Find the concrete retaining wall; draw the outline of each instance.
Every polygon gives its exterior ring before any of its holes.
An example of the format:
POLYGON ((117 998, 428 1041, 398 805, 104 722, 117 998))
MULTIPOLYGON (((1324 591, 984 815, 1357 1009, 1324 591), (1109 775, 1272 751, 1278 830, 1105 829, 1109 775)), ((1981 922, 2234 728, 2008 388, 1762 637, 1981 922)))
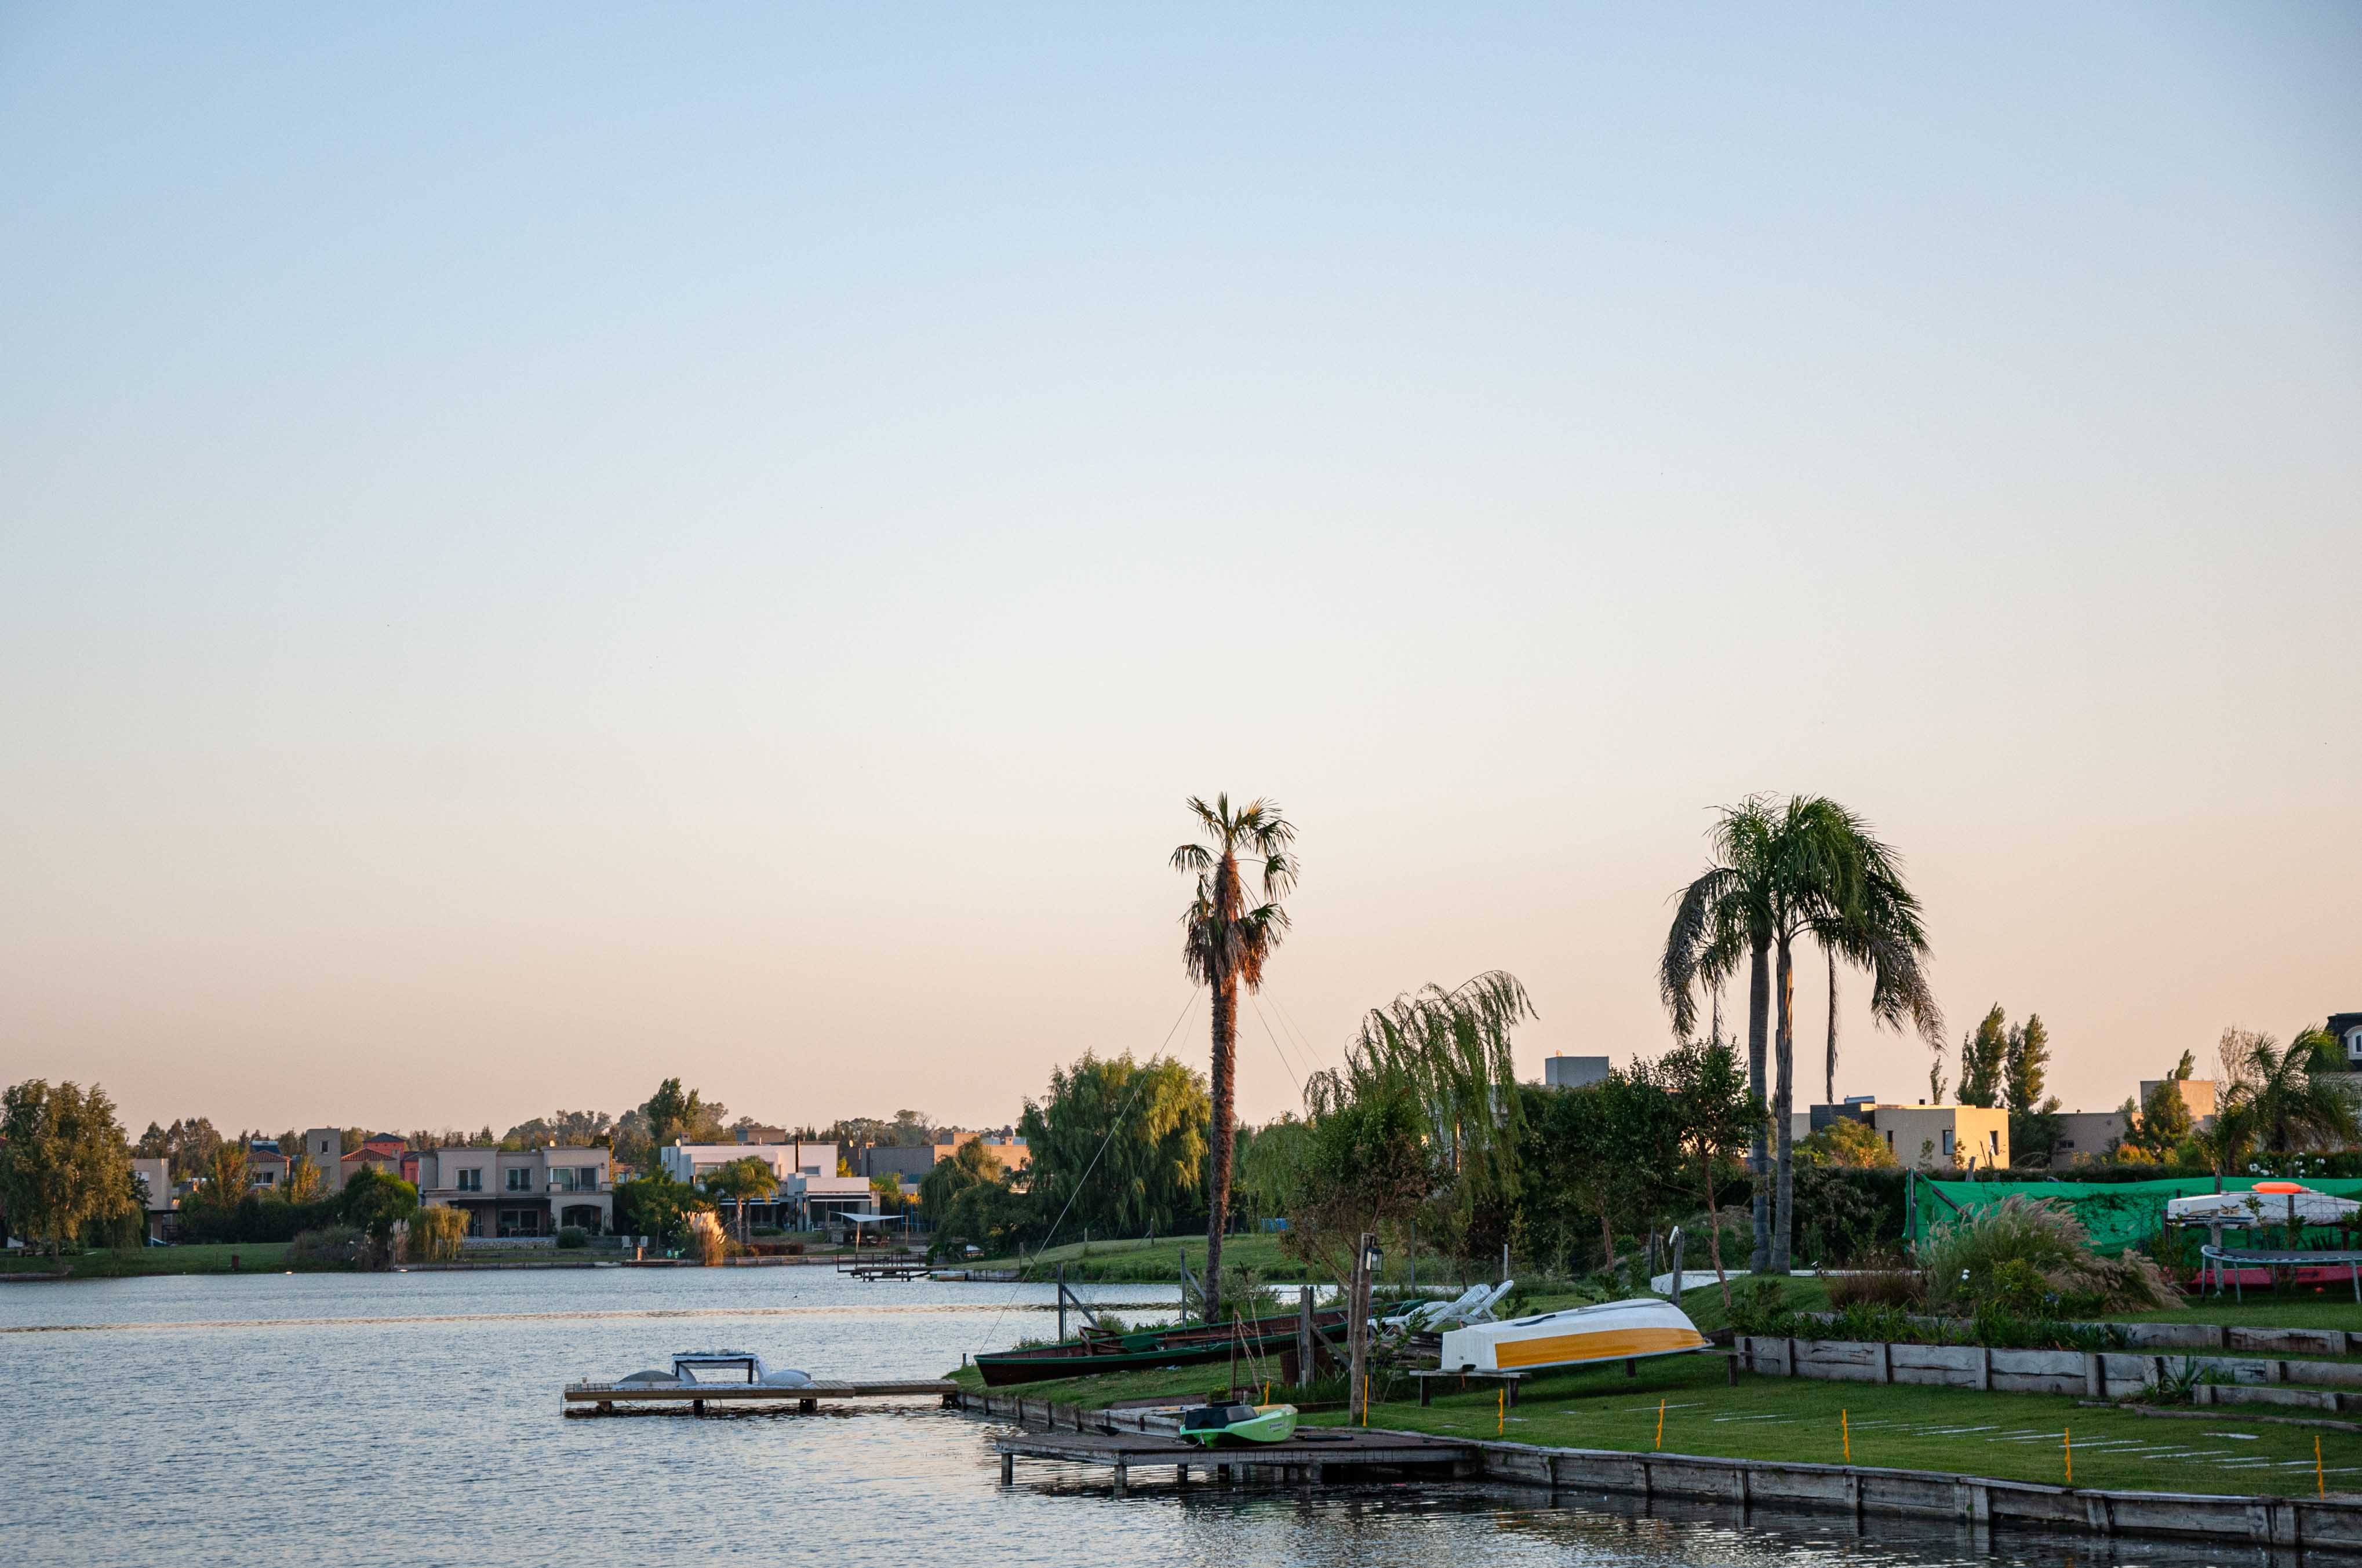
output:
MULTIPOLYGON (((2070 1325, 2086 1331, 2108 1331, 2124 1335, 2126 1349, 2197 1349, 2244 1350, 2284 1355, 2334 1355, 2362 1353, 2362 1332, 2323 1329, 2245 1327, 2196 1323, 2124 1323, 2095 1321, 2070 1325)), ((1911 1321, 1962 1334, 1970 1326, 1967 1320, 1915 1317, 1911 1321)), ((1805 1314, 1827 1322, 1835 1314, 1805 1314)))
POLYGON ((1761 1375, 2110 1398, 2136 1394, 2181 1372, 2185 1359, 2198 1360, 2213 1382, 2198 1386, 2196 1402, 2271 1404, 2329 1411, 2362 1408, 2362 1364, 2216 1356, 2191 1357, 2128 1352, 2036 1351, 1741 1335, 1733 1340, 1743 1368, 1761 1375))

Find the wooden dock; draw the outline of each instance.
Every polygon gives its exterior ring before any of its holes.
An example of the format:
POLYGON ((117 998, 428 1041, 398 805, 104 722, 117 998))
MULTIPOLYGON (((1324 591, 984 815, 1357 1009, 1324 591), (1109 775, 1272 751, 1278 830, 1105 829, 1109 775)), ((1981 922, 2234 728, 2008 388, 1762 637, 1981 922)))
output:
POLYGON ((1003 1484, 1013 1484, 1016 1458, 1109 1467, 1118 1493, 1124 1491, 1133 1468, 1172 1468, 1177 1482, 1187 1483, 1193 1466, 1210 1473, 1221 1483, 1254 1475, 1266 1480, 1325 1484, 1374 1478, 1377 1472, 1446 1477, 1476 1475, 1480 1456, 1475 1444, 1412 1434, 1334 1429, 1306 1429, 1290 1442, 1208 1448, 1158 1434, 1081 1431, 1017 1432, 996 1440, 1003 1484))
POLYGON ((858 1381, 820 1380, 800 1387, 719 1384, 625 1384, 590 1382, 567 1385, 563 1391, 562 1407, 568 1416, 613 1414, 619 1408, 642 1411, 662 1409, 676 1412, 685 1404, 691 1414, 703 1414, 709 1403, 741 1407, 791 1406, 803 1412, 816 1411, 821 1402, 912 1397, 951 1401, 961 1391, 958 1385, 946 1379, 858 1381))

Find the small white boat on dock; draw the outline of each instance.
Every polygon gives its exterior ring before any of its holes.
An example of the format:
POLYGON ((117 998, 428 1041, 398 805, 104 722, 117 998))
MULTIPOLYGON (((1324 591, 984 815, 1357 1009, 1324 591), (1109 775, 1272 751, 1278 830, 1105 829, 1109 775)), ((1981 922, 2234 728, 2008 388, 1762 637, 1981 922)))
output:
POLYGON ((1710 1343, 1676 1305, 1651 1297, 1540 1314, 1505 1322, 1478 1323, 1443 1332, 1440 1365, 1444 1371, 1517 1371, 1695 1352, 1710 1343))

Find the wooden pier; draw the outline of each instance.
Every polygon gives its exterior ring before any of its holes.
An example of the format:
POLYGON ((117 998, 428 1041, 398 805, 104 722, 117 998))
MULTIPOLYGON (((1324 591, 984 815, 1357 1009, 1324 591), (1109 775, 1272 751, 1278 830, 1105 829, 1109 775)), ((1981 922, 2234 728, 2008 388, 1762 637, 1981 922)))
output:
POLYGON ((592 1382, 568 1385, 563 1390, 562 1406, 567 1416, 613 1415, 618 1409, 678 1412, 685 1404, 691 1414, 702 1415, 708 1403, 742 1407, 792 1406, 803 1412, 816 1411, 821 1402, 912 1397, 951 1401, 961 1392, 958 1385, 946 1379, 860 1381, 820 1380, 800 1387, 734 1384, 624 1384, 592 1382))
POLYGON ((1012 1484, 1016 1458, 1110 1468, 1116 1491, 1122 1493, 1134 1468, 1172 1468, 1177 1482, 1187 1483, 1193 1467, 1208 1471, 1221 1484, 1253 1476, 1269 1481, 1323 1484, 1374 1479, 1380 1471, 1431 1477, 1474 1476, 1480 1457, 1475 1444, 1405 1433, 1308 1428, 1289 1442, 1208 1448, 1156 1434, 1083 1431, 1017 1432, 996 1440, 1003 1484, 1012 1484))

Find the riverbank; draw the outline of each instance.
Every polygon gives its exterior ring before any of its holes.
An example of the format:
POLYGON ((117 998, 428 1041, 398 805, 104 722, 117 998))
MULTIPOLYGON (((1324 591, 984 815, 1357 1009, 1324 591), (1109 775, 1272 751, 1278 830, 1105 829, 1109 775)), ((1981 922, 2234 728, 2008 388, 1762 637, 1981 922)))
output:
POLYGON ((351 1263, 288 1261, 286 1243, 214 1245, 101 1250, 62 1255, 54 1265, 46 1255, 18 1254, 0 1258, 0 1278, 34 1279, 58 1277, 78 1279, 237 1273, 334 1272, 353 1270, 351 1263))
MULTIPOLYGON (((2128 1408, 2088 1406, 2073 1398, 1741 1376, 1733 1387, 1719 1354, 1641 1360, 1628 1376, 1620 1364, 1541 1375, 1526 1384, 1513 1410, 1491 1384, 1438 1391, 1423 1409, 1405 1383, 1395 1399, 1380 1387, 1370 1424, 1436 1435, 1635 1453, 1661 1452, 1742 1460, 1796 1461, 1962 1473, 1993 1480, 2064 1485, 2070 1455, 2076 1486, 2160 1492, 2201 1490, 2291 1497, 2315 1494, 2315 1440, 2321 1442, 2318 1485, 2331 1491, 2362 1490, 2362 1433, 2226 1415, 2163 1422, 2128 1408)), ((1229 1367, 1217 1365, 1049 1381, 996 1392, 1098 1409, 1146 1398, 1199 1399, 1223 1381, 1229 1367)), ((981 1393, 981 1376, 970 1365, 955 1376, 965 1387, 981 1393)), ((1343 1416, 1315 1412, 1307 1424, 1336 1424, 1343 1416)))

